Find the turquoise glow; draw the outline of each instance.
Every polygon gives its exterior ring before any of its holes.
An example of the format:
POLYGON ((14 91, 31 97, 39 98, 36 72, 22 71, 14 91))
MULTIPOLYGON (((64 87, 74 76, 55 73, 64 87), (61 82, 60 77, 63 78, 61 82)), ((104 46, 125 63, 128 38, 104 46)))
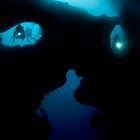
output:
POLYGON ((18 35, 19 36, 22 34, 19 32, 18 35))
POLYGON ((1 44, 5 46, 12 47, 18 46, 22 47, 26 45, 32 45, 36 43, 38 39, 39 40, 41 37, 41 28, 37 23, 29 22, 22 22, 24 23, 20 23, 21 27, 22 26, 25 32, 25 37, 24 39, 20 39, 20 36, 22 36, 22 33, 19 31, 16 36, 18 38, 14 40, 13 39, 13 35, 15 31, 16 27, 20 24, 15 25, 15 26, 4 32, 0 33, 1 39, 1 44))
POLYGON ((119 54, 123 52, 124 52, 124 51, 126 48, 126 36, 124 31, 120 25, 116 25, 112 32, 110 36, 111 44, 111 48, 113 51, 113 52, 117 54, 118 53, 119 54))
POLYGON ((116 45, 117 48, 120 49, 122 48, 122 43, 121 42, 117 42, 116 45))
MULTIPOLYGON (((85 10, 89 13, 95 16, 100 16, 104 14, 105 15, 110 17, 114 16, 118 16, 121 5, 121 3, 119 4, 116 5, 118 6, 114 6, 112 0, 55 0, 53 1, 58 1, 69 4, 69 5, 85 10)), ((45 2, 49 1, 47 0, 38 0, 40 3, 40 1, 44 3, 45 5, 45 2)))
POLYGON ((58 88, 46 94, 41 104, 36 111, 36 114, 41 117, 46 118, 47 118, 47 115, 44 114, 48 114, 48 118, 49 123, 52 125, 52 132, 49 137, 49 140, 92 140, 92 139, 96 140, 97 135, 96 130, 97 132, 96 128, 91 127, 90 123, 89 122, 89 117, 90 117, 99 110, 95 107, 82 104, 81 104, 75 100, 74 95, 75 90, 79 87, 82 79, 82 77, 77 76, 75 71, 71 69, 67 72, 66 76, 66 80, 65 84, 58 88))

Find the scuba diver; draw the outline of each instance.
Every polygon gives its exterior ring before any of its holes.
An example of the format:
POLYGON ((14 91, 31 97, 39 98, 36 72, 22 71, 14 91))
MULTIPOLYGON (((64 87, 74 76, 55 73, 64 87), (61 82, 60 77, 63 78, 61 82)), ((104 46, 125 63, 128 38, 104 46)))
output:
POLYGON ((36 40, 37 39, 33 38, 32 33, 32 28, 28 27, 25 29, 25 30, 27 38, 27 40, 29 43, 31 38, 33 40, 36 41, 36 40))
POLYGON ((119 51, 117 50, 120 49, 122 47, 121 40, 119 36, 119 34, 116 34, 113 39, 112 46, 115 51, 119 51))
POLYGON ((12 37, 13 39, 12 43, 14 43, 15 39, 22 39, 22 41, 25 39, 26 35, 25 36, 25 31, 24 30, 22 25, 21 27, 20 23, 16 28, 12 37))
MULTIPOLYGON (((28 43, 30 43, 30 41, 34 40, 34 41, 36 41, 38 37, 39 36, 41 35, 41 29, 39 28, 39 30, 38 33, 36 35, 33 35, 33 27, 32 28, 31 27, 26 27, 25 32, 26 33, 27 41, 28 41, 28 43)), ((34 25, 33 25, 34 26, 34 25)))

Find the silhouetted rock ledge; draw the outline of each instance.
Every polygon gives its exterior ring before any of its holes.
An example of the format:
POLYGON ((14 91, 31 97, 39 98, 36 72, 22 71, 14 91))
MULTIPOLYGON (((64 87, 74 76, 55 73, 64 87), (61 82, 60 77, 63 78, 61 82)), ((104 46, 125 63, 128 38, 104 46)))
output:
MULTIPOLYGON (((119 20, 115 18, 100 18, 88 16, 85 12, 81 15, 75 14, 76 11, 72 12, 66 10, 59 6, 61 10, 56 13, 49 8, 43 9, 24 1, 22 5, 14 3, 14 1, 5 0, 0 6, 0 32, 4 31, 18 23, 24 21, 31 21, 39 24, 44 31, 42 39, 35 46, 27 46, 23 48, 18 47, 12 48, 1 46, 0 51, 0 69, 1 75, 0 79, 1 83, 0 88, 1 97, 2 117, 1 121, 5 121, 4 125, 7 129, 7 135, 11 132, 17 132, 12 134, 15 139, 19 139, 23 136, 28 137, 24 134, 30 133, 30 126, 30 115, 33 119, 35 110, 40 103, 44 95, 48 92, 62 85, 65 80, 65 73, 72 68, 77 72, 77 74, 84 77, 80 87, 75 94, 77 101, 84 104, 96 106, 100 108, 107 119, 109 129, 106 135, 109 136, 112 134, 113 139, 117 131, 117 138, 121 137, 120 132, 122 132, 124 140, 128 132, 134 128, 135 130, 134 124, 139 124, 138 110, 139 102, 139 82, 140 76, 139 51, 140 49, 138 40, 136 40, 130 45, 132 49, 126 57, 117 57, 113 55, 110 46, 110 41, 109 37, 112 30, 119 20), (133 127, 128 131, 130 123, 133 127), (123 121, 127 118, 130 121, 123 121), (15 134, 21 134, 19 137, 15 134)), ((135 18, 126 12, 126 14, 121 13, 122 17, 120 20, 123 27, 129 31, 135 28, 131 37, 132 41, 140 32, 139 27, 130 26, 126 19, 135 18)), ((38 118, 34 118, 37 124, 37 120, 42 127, 40 130, 41 136, 45 128, 48 135, 51 130, 48 124, 46 127, 42 121, 38 118)), ((33 135, 30 137, 35 137, 37 135, 36 130, 33 130, 33 135)), ((132 25, 136 25, 137 21, 131 20, 134 24, 132 25)), ((137 132, 132 132, 129 134, 137 134, 137 132)))

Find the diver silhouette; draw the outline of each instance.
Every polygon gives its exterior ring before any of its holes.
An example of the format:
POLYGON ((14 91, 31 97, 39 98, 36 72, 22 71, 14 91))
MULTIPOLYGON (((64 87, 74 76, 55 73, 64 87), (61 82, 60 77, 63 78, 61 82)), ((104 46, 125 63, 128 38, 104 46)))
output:
POLYGON ((117 42, 121 42, 121 40, 119 36, 119 34, 116 34, 113 39, 113 49, 114 47, 117 48, 115 47, 117 42))
POLYGON ((13 39, 12 43, 15 43, 13 42, 17 39, 21 39, 23 41, 25 39, 26 35, 25 34, 24 27, 19 24, 16 28, 12 37, 13 39))
POLYGON ((35 42, 36 40, 32 35, 32 28, 31 27, 27 27, 25 30, 26 35, 28 43, 29 41, 30 43, 30 39, 34 40, 35 42))
MULTIPOLYGON (((139 124, 135 121, 139 119, 137 113, 139 109, 135 103, 139 103, 139 95, 136 102, 135 97, 136 93, 139 93, 139 79, 140 75, 139 71, 140 69, 139 64, 139 51, 134 51, 139 49, 139 39, 134 45, 133 50, 126 61, 120 61, 123 59, 114 56, 108 49, 109 43, 109 37, 112 30, 117 23, 111 18, 103 19, 94 17, 92 18, 85 15, 81 16, 81 11, 79 16, 69 10, 66 13, 66 8, 59 6, 56 8, 49 3, 45 10, 41 8, 37 8, 36 4, 24 4, 27 2, 22 0, 18 3, 22 6, 17 5, 12 7, 8 2, 3 7, 2 4, 5 0, 0 5, 1 28, 8 27, 15 22, 23 20, 25 21, 30 20, 40 23, 41 26, 47 36, 44 36, 42 40, 34 48, 27 48, 22 52, 22 56, 14 52, 20 52, 15 49, 15 51, 10 51, 11 55, 5 51, 0 57, 2 57, 1 62, 1 90, 0 88, 2 102, 5 106, 3 110, 6 110, 4 116, 5 121, 4 126, 7 126, 6 133, 8 134, 14 127, 16 128, 13 134, 16 138, 19 128, 23 130, 20 136, 25 136, 26 131, 33 131, 27 126, 30 126, 28 119, 29 118, 28 111, 32 103, 32 117, 36 107, 40 104, 40 101, 47 92, 58 87, 63 80, 64 72, 66 68, 75 66, 77 72, 84 76, 79 89, 79 96, 77 96, 77 100, 83 102, 83 104, 90 104, 98 106, 102 109, 107 119, 108 127, 114 132, 114 136, 113 140, 122 138, 121 132, 123 132, 124 140, 131 136, 129 135, 137 136, 132 131, 132 129, 137 131, 134 126, 130 127, 130 123, 139 124), (12 125, 5 122, 10 122, 9 120, 14 123, 12 125), (7 6, 12 8, 11 10, 7 10, 7 6), (94 98, 97 94, 100 98, 94 98), (56 10, 57 8, 61 8, 63 10, 56 10), (8 128, 11 126, 15 126, 10 129, 8 128), (26 129, 23 129, 26 123, 26 129), (23 5, 21 5, 21 1, 23 1, 23 5), (125 130, 128 133, 124 133, 125 130), (46 28, 47 34, 45 31, 46 28)), ((132 39, 138 38, 140 29, 137 16, 125 8, 122 8, 122 12, 120 12, 120 22, 131 35, 132 32, 132 39), (130 13, 132 13, 130 17, 130 13)), ((113 134, 108 131, 108 135, 113 134)), ((35 134, 31 137, 36 137, 36 132, 35 134)), ((106 136, 108 140, 108 136, 106 136)))
POLYGON ((118 35, 117 33, 114 37, 114 42, 119 41, 120 41, 119 33, 118 35))

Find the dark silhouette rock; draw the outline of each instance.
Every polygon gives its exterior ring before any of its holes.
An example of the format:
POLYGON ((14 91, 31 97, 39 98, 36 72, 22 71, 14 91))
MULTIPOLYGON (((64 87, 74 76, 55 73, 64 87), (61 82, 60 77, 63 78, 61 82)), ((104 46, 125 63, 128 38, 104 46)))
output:
POLYGON ((140 32, 138 15, 135 14, 124 7, 120 13, 120 22, 126 32, 129 36, 131 50, 126 57, 116 57, 110 49, 109 37, 112 30, 117 23, 118 25, 118 19, 105 17, 101 18, 93 17, 84 12, 80 16, 76 10, 73 12, 68 10, 62 5, 56 13, 52 6, 46 7, 46 10, 39 7, 29 2, 22 1, 17 4, 14 0, 12 1, 4 0, 0 6, 0 32, 1 32, 9 28, 22 21, 32 21, 39 24, 44 31, 42 40, 32 47, 28 47, 22 48, 18 47, 14 48, 0 48, 0 58, 1 86, 0 90, 1 96, 2 117, 1 121, 5 120, 3 125, 7 128, 6 131, 7 135, 11 132, 14 139, 20 139, 17 135, 34 138, 43 135, 46 131, 46 137, 50 133, 51 129, 47 122, 38 118, 34 114, 34 112, 40 103, 44 95, 48 92, 60 86, 64 83, 67 70, 72 68, 76 70, 78 75, 82 75, 83 79, 80 87, 75 94, 75 97, 77 101, 84 104, 88 104, 99 107, 102 111, 102 116, 107 125, 103 129, 104 134, 102 139, 119 139, 121 136, 125 139, 129 137, 128 133, 134 136, 138 136, 137 130, 134 124, 139 124, 138 105, 139 107, 139 80, 140 76, 139 55, 139 41, 138 37, 140 32), (31 120, 33 120, 33 124, 31 126, 31 120))

